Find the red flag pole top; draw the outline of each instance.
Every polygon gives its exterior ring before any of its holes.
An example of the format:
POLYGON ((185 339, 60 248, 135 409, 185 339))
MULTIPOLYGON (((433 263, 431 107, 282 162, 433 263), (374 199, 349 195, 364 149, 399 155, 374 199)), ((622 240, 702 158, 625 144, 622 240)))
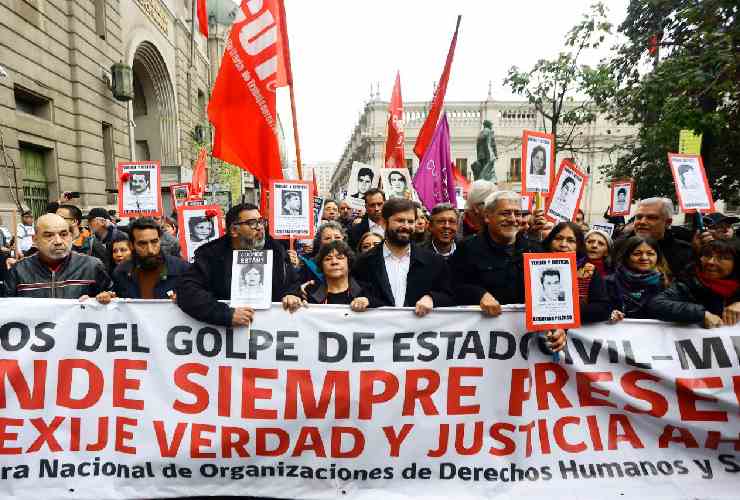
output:
POLYGON ((442 108, 450 74, 451 67, 454 55, 461 18, 460 14, 457 19, 456 28, 451 43, 442 75, 439 84, 436 89, 428 116, 419 132, 414 148, 415 154, 421 159, 430 143, 436 127, 442 108))
POLYGON ((400 167, 405 166, 403 117, 403 108, 401 92, 400 72, 397 72, 395 83, 393 88, 391 100, 389 108, 389 113, 385 154, 385 168, 391 168, 400 167))
POLYGON ((288 85, 291 80, 289 61, 285 61, 288 53, 282 2, 278 0, 265 0, 258 2, 243 0, 241 4, 227 41, 222 61, 208 108, 208 116, 215 129, 212 155, 250 172, 264 185, 269 185, 270 179, 283 179, 278 139, 279 132, 276 105, 276 88, 288 85))
POLYGON ((207 13, 206 0, 197 0, 197 15, 199 26, 199 30, 204 37, 208 38, 208 17, 207 13))

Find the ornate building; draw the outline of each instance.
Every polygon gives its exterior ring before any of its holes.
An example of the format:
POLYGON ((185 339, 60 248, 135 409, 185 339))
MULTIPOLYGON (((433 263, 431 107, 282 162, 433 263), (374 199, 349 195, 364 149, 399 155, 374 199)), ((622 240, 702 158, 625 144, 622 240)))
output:
MULTIPOLYGON (((476 141, 484 120, 491 120, 495 134, 498 156, 496 171, 500 186, 520 191, 521 143, 523 129, 542 130, 542 120, 527 101, 494 101, 490 94, 485 101, 468 101, 446 102, 445 107, 450 127, 452 156, 459 170, 470 177, 470 167, 476 160, 476 141)), ((609 203, 609 187, 600 178, 599 167, 613 160, 606 151, 612 146, 620 144, 636 134, 635 129, 610 123, 600 117, 596 121, 575 131, 574 141, 576 152, 559 152, 556 161, 556 168, 564 157, 574 157, 577 164, 589 177, 581 206, 589 220, 600 220, 609 203)), ((388 113, 388 102, 380 101, 377 95, 366 104, 331 180, 331 192, 339 197, 347 184, 353 161, 358 161, 379 166, 383 164, 388 113)), ((419 131, 427 115, 428 102, 405 102, 404 108, 406 166, 415 174, 419 161, 412 151, 419 131)))
MULTIPOLYGON (((57 200, 62 192, 79 192, 81 207, 110 206, 115 203, 116 164, 121 161, 160 160, 162 168, 162 186, 189 180, 199 145, 211 143, 206 111, 209 90, 218 71, 225 38, 237 7, 233 2, 212 2, 209 11, 209 41, 197 32, 191 45, 191 0, 73 0, 62 2, 25 0, 20 1, 0 1, 0 65, 6 69, 7 77, 0 76, 0 126, 7 156, 0 155, 0 212, 12 209, 16 195, 23 205, 40 213, 48 200, 57 200), (120 62, 132 69, 133 100, 116 100, 111 88, 111 66, 120 62)), ((165 208, 169 211, 169 197, 165 195, 165 208)))

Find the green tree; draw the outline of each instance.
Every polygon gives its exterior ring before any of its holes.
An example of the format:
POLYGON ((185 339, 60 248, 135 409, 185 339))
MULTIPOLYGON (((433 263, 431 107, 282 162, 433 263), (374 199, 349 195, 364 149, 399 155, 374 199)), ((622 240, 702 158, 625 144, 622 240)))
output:
POLYGON ((618 29, 625 41, 615 48, 614 57, 604 65, 615 84, 614 94, 597 96, 595 100, 614 120, 640 126, 639 135, 617 162, 603 169, 606 178, 632 177, 636 180, 637 196, 641 198, 658 195, 676 197, 672 179, 667 163, 667 153, 678 151, 679 130, 689 129, 703 135, 702 156, 715 199, 730 199, 736 197, 740 186, 740 38, 739 3, 735 0, 630 0, 626 18, 618 29))
POLYGON ((516 65, 510 68, 504 82, 516 94, 524 96, 535 108, 538 114, 538 125, 545 131, 556 136, 556 151, 568 151, 576 155, 581 151, 594 152, 594 145, 586 145, 577 140, 583 125, 593 122, 596 118, 595 99, 613 94, 613 83, 610 79, 606 66, 592 67, 578 62, 588 50, 597 49, 603 44, 611 29, 611 25, 607 19, 605 6, 600 2, 591 6, 590 10, 568 33, 565 40, 566 50, 553 59, 541 59, 528 71, 520 70, 516 65))

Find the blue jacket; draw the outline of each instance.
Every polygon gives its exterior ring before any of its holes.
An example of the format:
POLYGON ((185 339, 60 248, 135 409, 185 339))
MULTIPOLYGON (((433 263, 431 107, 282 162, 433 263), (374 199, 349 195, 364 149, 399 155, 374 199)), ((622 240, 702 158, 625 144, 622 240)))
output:
MULTIPOLYGON (((160 279, 154 289, 154 299, 168 299, 167 292, 170 291, 175 292, 177 284, 181 276, 189 267, 188 263, 178 258, 167 255, 164 255, 165 265, 161 274, 160 279)), ((137 299, 141 297, 138 280, 134 268, 134 264, 133 259, 124 262, 117 266, 113 274, 113 290, 119 298, 126 298, 137 299)))

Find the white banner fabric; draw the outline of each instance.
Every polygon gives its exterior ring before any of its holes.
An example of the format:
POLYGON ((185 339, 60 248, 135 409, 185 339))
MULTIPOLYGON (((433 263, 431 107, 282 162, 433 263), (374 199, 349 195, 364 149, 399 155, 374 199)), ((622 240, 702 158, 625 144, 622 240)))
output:
POLYGON ((436 311, 421 320, 408 309, 387 309, 358 313, 336 306, 312 306, 290 315, 277 307, 257 313, 252 330, 218 328, 193 321, 172 304, 158 301, 117 302, 107 307, 61 300, 3 299, 0 304, 0 499, 127 499, 230 495, 307 499, 631 499, 737 499, 740 494, 740 326, 712 330, 647 321, 595 325, 571 331, 566 353, 557 361, 541 350, 538 335, 525 333, 521 309, 510 308, 497 318, 484 318, 479 311, 460 308, 436 311))

